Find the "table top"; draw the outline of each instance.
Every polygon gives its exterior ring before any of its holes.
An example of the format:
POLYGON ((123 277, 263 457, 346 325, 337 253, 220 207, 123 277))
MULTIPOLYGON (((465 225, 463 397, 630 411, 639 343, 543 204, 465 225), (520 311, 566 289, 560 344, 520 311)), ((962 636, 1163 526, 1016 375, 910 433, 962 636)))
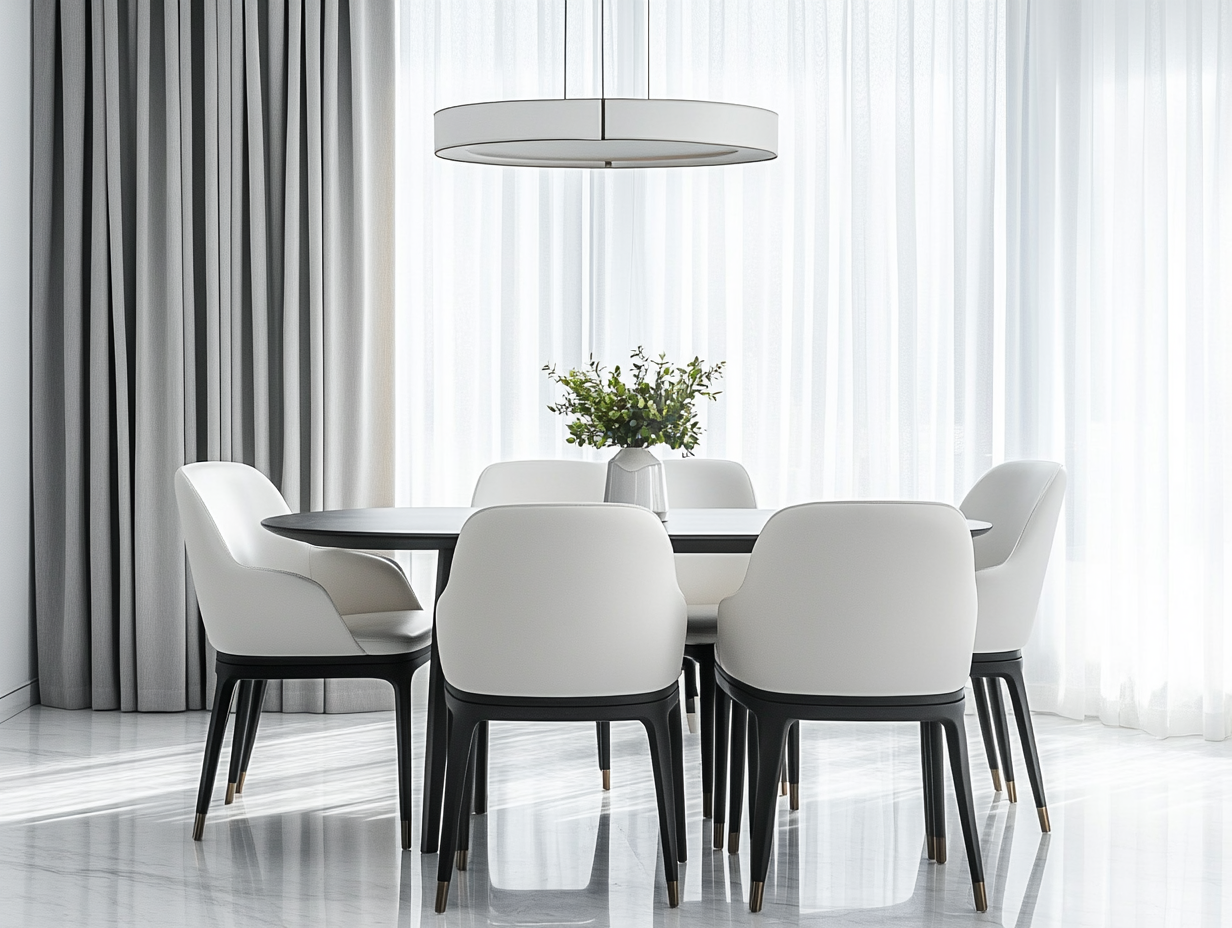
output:
MULTIPOLYGON (((437 550, 453 548, 463 524, 476 509, 465 507, 408 507, 335 510, 280 515, 264 519, 261 525, 276 534, 322 546, 379 550, 437 550)), ((665 526, 676 553, 750 553, 764 525, 776 510, 762 509, 682 509, 671 509, 665 526)), ((967 520, 973 538, 991 529, 991 523, 967 520)))

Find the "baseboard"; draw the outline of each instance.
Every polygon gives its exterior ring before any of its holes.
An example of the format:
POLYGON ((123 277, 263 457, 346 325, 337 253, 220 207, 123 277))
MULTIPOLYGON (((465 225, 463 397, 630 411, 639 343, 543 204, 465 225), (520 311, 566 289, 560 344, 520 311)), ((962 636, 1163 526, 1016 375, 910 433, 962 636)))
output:
POLYGON ((34 705, 39 704, 38 683, 37 679, 6 695, 0 696, 0 724, 34 705))

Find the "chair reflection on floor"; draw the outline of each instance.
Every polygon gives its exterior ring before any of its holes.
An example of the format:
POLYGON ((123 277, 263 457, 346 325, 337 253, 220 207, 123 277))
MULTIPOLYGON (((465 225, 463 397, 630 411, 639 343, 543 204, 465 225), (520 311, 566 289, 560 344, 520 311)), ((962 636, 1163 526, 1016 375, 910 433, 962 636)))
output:
POLYGON ((471 852, 472 865, 487 869, 487 877, 476 901, 481 905, 482 893, 486 890, 488 919, 491 924, 514 925, 532 923, 536 925, 583 925, 606 919, 609 912, 610 813, 609 800, 605 795, 600 810, 587 883, 576 888, 543 889, 539 888, 516 889, 497 885, 498 873, 489 851, 489 828, 493 826, 493 819, 501 819, 501 813, 476 818, 472 824, 471 852))

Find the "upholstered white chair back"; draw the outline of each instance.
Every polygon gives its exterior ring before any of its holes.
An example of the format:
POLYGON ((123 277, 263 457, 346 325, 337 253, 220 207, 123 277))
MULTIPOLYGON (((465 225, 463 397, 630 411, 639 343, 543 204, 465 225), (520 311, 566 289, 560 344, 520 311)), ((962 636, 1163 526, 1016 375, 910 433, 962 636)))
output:
POLYGON ((606 477, 606 464, 599 462, 568 460, 523 460, 493 463, 484 469, 474 487, 471 505, 477 507, 523 503, 571 502, 603 502, 606 477))
POLYGON ((193 579, 209 641, 221 652, 249 656, 336 656, 366 653, 340 616, 420 609, 419 603, 397 566, 387 560, 356 552, 317 547, 275 535, 260 525, 262 519, 290 511, 271 481, 252 467, 230 462, 201 462, 183 466, 175 475, 176 499, 193 579))
MULTIPOLYGON (((743 466, 735 461, 692 458, 663 461, 669 501, 672 508, 756 508, 756 499, 751 479, 743 466)), ((745 574, 749 556, 744 554, 676 554, 677 581, 689 607, 691 616, 698 610, 713 610, 722 599, 739 589, 745 574)))
POLYGON ((771 516, 756 543, 743 586, 719 607, 717 660, 727 673, 754 687, 774 692, 861 697, 940 694, 960 690, 968 677, 977 610, 971 537, 963 514, 950 505, 924 502, 819 502, 790 507, 771 516))
POLYGON ((681 671, 687 611, 675 579, 670 542, 657 516, 641 507, 600 504, 528 504, 485 508, 472 515, 460 532, 448 585, 438 600, 436 616, 437 645, 445 681, 466 692, 525 697, 590 697, 654 692, 674 682, 681 671))
POLYGON ((992 468, 977 482, 960 505, 967 518, 992 522, 992 530, 974 540, 976 577, 979 600, 979 619, 975 647, 977 653, 1019 650, 1027 644, 1033 626, 1066 487, 1066 473, 1059 463, 1044 461, 1011 461, 992 468))

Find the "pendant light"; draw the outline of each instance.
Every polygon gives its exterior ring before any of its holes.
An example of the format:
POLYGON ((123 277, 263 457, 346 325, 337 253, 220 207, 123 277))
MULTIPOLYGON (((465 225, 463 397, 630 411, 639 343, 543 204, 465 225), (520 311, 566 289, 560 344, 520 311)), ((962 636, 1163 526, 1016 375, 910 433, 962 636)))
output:
MULTIPOLYGON (((764 108, 711 101, 649 98, 649 39, 647 43, 647 98, 607 98, 604 93, 604 0, 600 0, 601 94, 595 98, 552 99, 494 101, 448 107, 434 113, 435 154, 441 158, 463 162, 507 166, 587 168, 641 168, 739 164, 776 159, 778 114, 764 108)), ((567 80, 567 4, 565 0, 566 72, 567 80)))

